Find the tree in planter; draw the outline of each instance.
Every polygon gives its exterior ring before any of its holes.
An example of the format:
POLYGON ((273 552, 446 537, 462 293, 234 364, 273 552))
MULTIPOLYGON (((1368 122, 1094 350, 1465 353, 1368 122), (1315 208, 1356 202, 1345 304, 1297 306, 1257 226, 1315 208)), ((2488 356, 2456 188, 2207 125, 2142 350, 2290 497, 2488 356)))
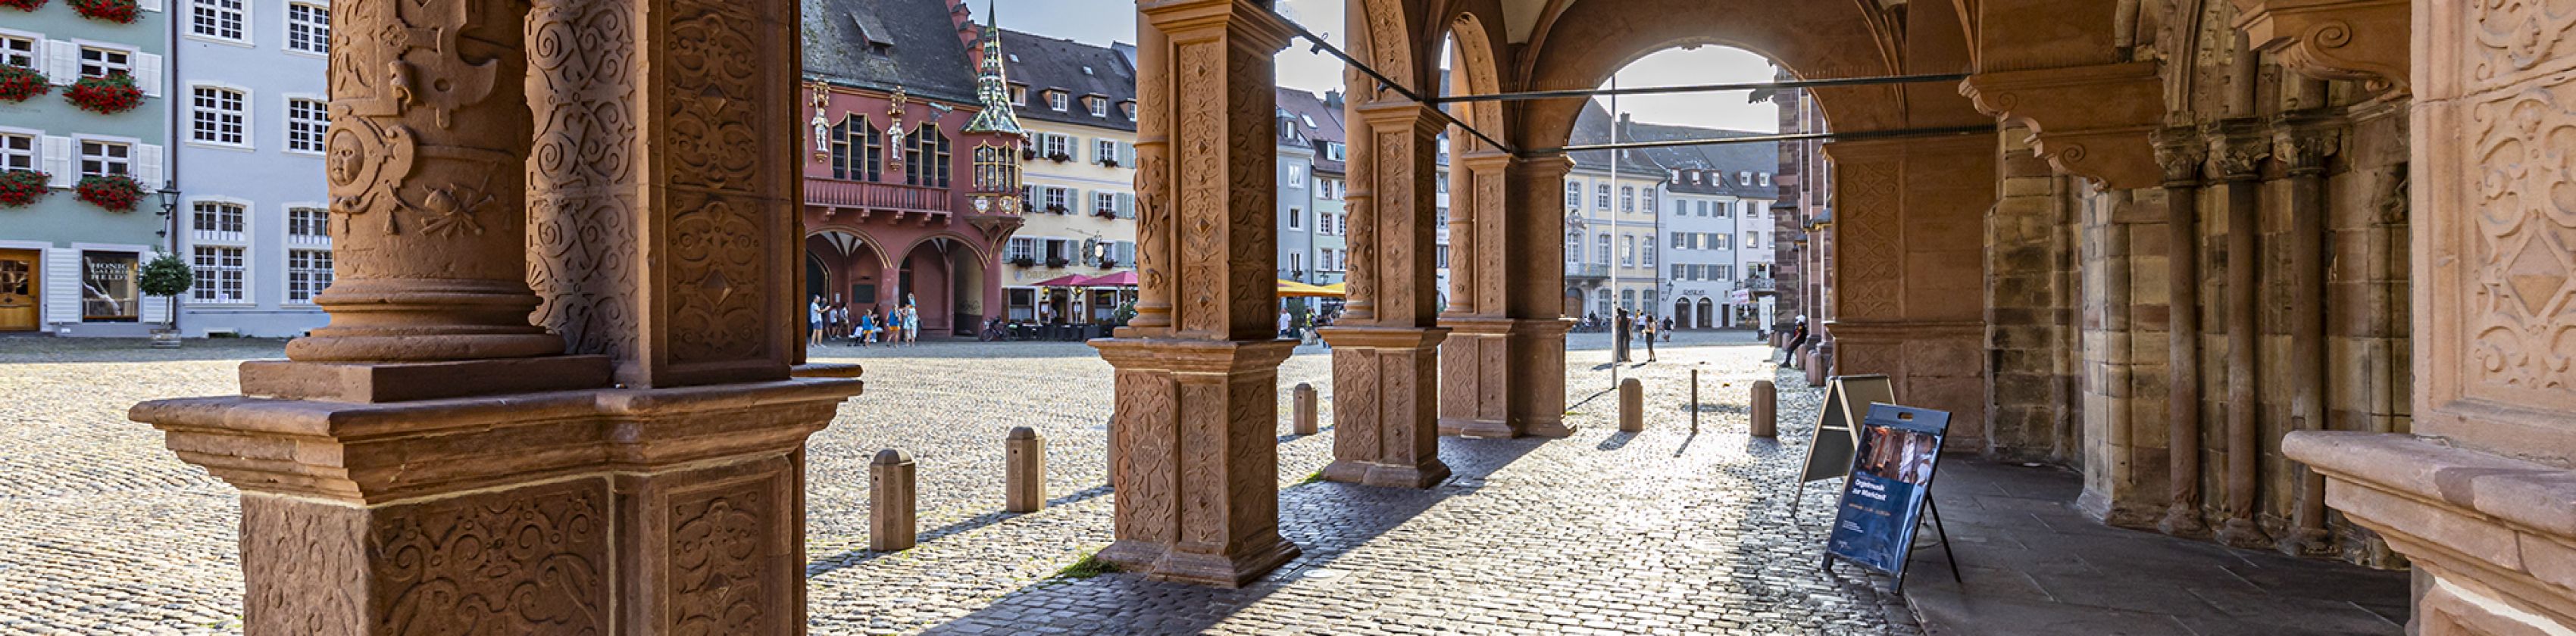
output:
POLYGON ((40 171, 28 170, 0 170, 0 208, 13 208, 29 205, 49 193, 49 174, 40 171))
POLYGON ((77 13, 87 18, 123 24, 129 24, 135 21, 140 12, 137 0, 71 0, 71 4, 77 13))
MULTIPOLYGON (((192 289, 194 280, 192 268, 185 260, 173 253, 161 252, 142 266, 137 284, 138 289, 146 295, 168 298, 175 304, 175 297, 192 289)), ((175 317, 177 313, 174 309, 165 320, 164 329, 175 329, 175 317)))
POLYGON ((0 101, 11 102, 20 102, 50 92, 51 85, 47 78, 40 72, 30 68, 4 64, 0 64, 0 101))
POLYGON ((130 110, 140 105, 143 93, 130 75, 120 72, 101 77, 85 77, 76 82, 65 93, 65 98, 80 108, 103 114, 115 114, 130 110))
POLYGON ((83 177, 75 189, 78 199, 112 211, 125 212, 132 211, 142 195, 142 186, 130 176, 118 174, 83 177))

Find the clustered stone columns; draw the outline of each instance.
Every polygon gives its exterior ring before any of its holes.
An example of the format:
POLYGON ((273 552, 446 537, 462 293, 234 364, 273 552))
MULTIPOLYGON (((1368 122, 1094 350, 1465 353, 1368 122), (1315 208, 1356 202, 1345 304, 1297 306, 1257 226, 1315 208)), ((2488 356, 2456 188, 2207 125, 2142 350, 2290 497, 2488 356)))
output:
POLYGON ((129 414, 166 432, 173 452, 241 489, 245 632, 254 636, 449 633, 803 633, 803 444, 861 384, 853 379, 788 379, 794 280, 794 126, 795 3, 778 0, 606 0, 579 4, 501 0, 346 0, 333 4, 333 129, 327 134, 340 281, 326 296, 333 326, 289 345, 290 361, 245 363, 242 396, 152 401, 129 414), (600 338, 642 345, 565 350, 565 334, 530 323, 530 310, 573 293, 615 293, 626 302, 586 323, 600 338), (595 226, 558 226, 543 191, 571 173, 616 175, 642 197, 593 203, 576 217, 595 226), (614 282, 577 291, 525 281, 532 252, 559 276, 614 282), (627 243, 607 258, 565 258, 575 235, 582 244, 627 243))
POLYGON ((2168 380, 2168 459, 2169 505, 2156 527, 2170 535, 2198 538, 2209 536, 2201 515, 2201 407, 2200 250, 2201 240, 2199 201, 2203 169, 2208 151, 2196 129, 2180 128, 2160 131, 2155 140, 2158 161, 2162 169, 2167 213, 2167 286, 2169 309, 2168 380))
POLYGON ((1439 433, 1477 438, 1507 438, 1529 435, 1561 437, 1572 433, 1562 422, 1564 335, 1570 326, 1561 317, 1563 242, 1554 235, 1562 212, 1554 207, 1571 164, 1563 155, 1524 159, 1502 151, 1455 152, 1452 194, 1452 259, 1450 304, 1438 324, 1452 330, 1442 349, 1439 433))
POLYGON ((1439 402, 1438 348, 1449 330, 1433 326, 1438 310, 1438 289, 1434 256, 1437 210, 1434 194, 1436 139, 1444 124, 1432 107, 1399 98, 1383 98, 1351 109, 1359 117, 1353 137, 1362 146, 1351 158, 1349 314, 1321 334, 1333 348, 1336 407, 1335 460, 1323 470, 1324 479, 1377 486, 1426 488, 1446 478, 1451 470, 1438 459, 1437 407, 1439 402))
POLYGON ((2271 541, 2258 522, 2259 404, 2259 343, 2260 185, 2262 161, 2269 156, 2270 141, 2254 134, 2257 123, 2246 119, 2215 123, 2206 133, 2212 141, 2211 156, 2223 195, 2223 318, 2227 349, 2224 362, 2227 394, 2224 473, 2228 487, 2224 503, 2225 518, 2217 528, 2217 539, 2232 546, 2251 549, 2271 548, 2271 541))
POLYGON ((1299 553, 1277 532, 1276 369, 1296 343, 1275 338, 1274 136, 1272 56, 1287 45, 1288 27, 1256 5, 1228 0, 1180 0, 1140 5, 1138 170, 1140 315, 1113 338, 1092 343, 1115 369, 1114 456, 1114 542, 1098 556, 1126 570, 1161 579, 1226 586, 1246 585, 1299 553))

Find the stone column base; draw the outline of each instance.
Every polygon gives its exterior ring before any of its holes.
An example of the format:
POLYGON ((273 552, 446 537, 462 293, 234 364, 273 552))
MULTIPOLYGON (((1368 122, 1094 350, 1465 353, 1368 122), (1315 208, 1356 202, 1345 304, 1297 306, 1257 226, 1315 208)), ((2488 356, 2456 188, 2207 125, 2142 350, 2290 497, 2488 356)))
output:
POLYGON ((2438 439, 2395 434, 2334 431, 2290 432, 2283 442, 2284 453, 2328 477, 2327 503, 2351 520, 2379 533, 2420 570, 2415 625, 2421 636, 2508 634, 2565 634, 2576 630, 2576 472, 2452 446, 2438 439))
POLYGON ((1277 532, 1276 369, 1297 343, 1285 340, 1239 341, 1121 338, 1090 341, 1116 370, 1112 446, 1115 505, 1113 543, 1097 555, 1124 570, 1163 580, 1232 587, 1248 584, 1301 553, 1277 532))
POLYGON ((246 584, 244 630, 251 634, 575 633, 804 633, 802 446, 862 384, 854 380, 792 380, 765 383, 669 389, 559 391, 494 397, 369 404, 227 397, 155 401, 135 406, 129 416, 166 431, 168 448, 242 490, 241 555, 246 584))
POLYGON ((1334 327, 1320 330, 1325 341, 1333 346, 1336 435, 1334 441, 1335 460, 1322 471, 1324 480, 1387 487, 1427 488, 1450 476, 1450 469, 1439 460, 1435 405, 1439 397, 1436 357, 1449 329, 1334 327))
POLYGON ((1571 433, 1562 423, 1562 399, 1556 400, 1556 410, 1540 413, 1531 411, 1544 405, 1523 401, 1523 393, 1543 390, 1529 385, 1544 381, 1530 376, 1546 365, 1537 362, 1551 355, 1556 361, 1553 387, 1562 394, 1563 333, 1570 326, 1558 319, 1535 320, 1477 317, 1444 318, 1440 325, 1453 331, 1441 347, 1441 385, 1438 434, 1475 438, 1512 438, 1547 430, 1556 432, 1555 438, 1571 433), (1553 352, 1544 351, 1553 343, 1553 352))

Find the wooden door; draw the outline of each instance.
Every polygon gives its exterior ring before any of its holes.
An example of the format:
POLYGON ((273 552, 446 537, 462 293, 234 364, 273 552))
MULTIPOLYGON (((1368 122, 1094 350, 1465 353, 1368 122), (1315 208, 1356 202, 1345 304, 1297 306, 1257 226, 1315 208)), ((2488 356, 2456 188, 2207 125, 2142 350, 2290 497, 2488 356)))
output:
POLYGON ((39 268, 39 253, 31 250, 0 250, 0 331, 29 331, 41 328, 41 314, 39 268))

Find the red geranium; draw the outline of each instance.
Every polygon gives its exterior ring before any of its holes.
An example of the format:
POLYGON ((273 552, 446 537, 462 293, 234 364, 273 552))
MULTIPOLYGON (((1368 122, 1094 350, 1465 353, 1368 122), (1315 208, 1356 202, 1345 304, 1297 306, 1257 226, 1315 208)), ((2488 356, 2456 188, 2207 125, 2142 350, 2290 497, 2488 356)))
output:
POLYGON ((29 68, 0 64, 0 101, 15 102, 22 101, 50 91, 50 84, 42 73, 29 68))
POLYGON ((39 171, 29 170, 0 170, 0 208, 11 208, 29 205, 49 192, 48 182, 50 175, 39 171))
POLYGON ((81 200, 109 210, 122 212, 133 210, 142 195, 142 188, 139 182, 128 176, 111 174, 102 176, 88 176, 80 180, 76 188, 77 197, 81 200))
POLYGON ((136 0, 70 0, 71 4, 78 14, 88 18, 123 24, 133 23, 139 15, 139 7, 136 0))
POLYGON ((66 91, 65 97, 80 108, 106 114, 117 114, 134 108, 141 104, 142 92, 130 75, 121 72, 102 77, 84 77, 66 91))
POLYGON ((0 7, 8 7, 31 12, 36 10, 45 4, 49 0, 0 0, 0 7))

